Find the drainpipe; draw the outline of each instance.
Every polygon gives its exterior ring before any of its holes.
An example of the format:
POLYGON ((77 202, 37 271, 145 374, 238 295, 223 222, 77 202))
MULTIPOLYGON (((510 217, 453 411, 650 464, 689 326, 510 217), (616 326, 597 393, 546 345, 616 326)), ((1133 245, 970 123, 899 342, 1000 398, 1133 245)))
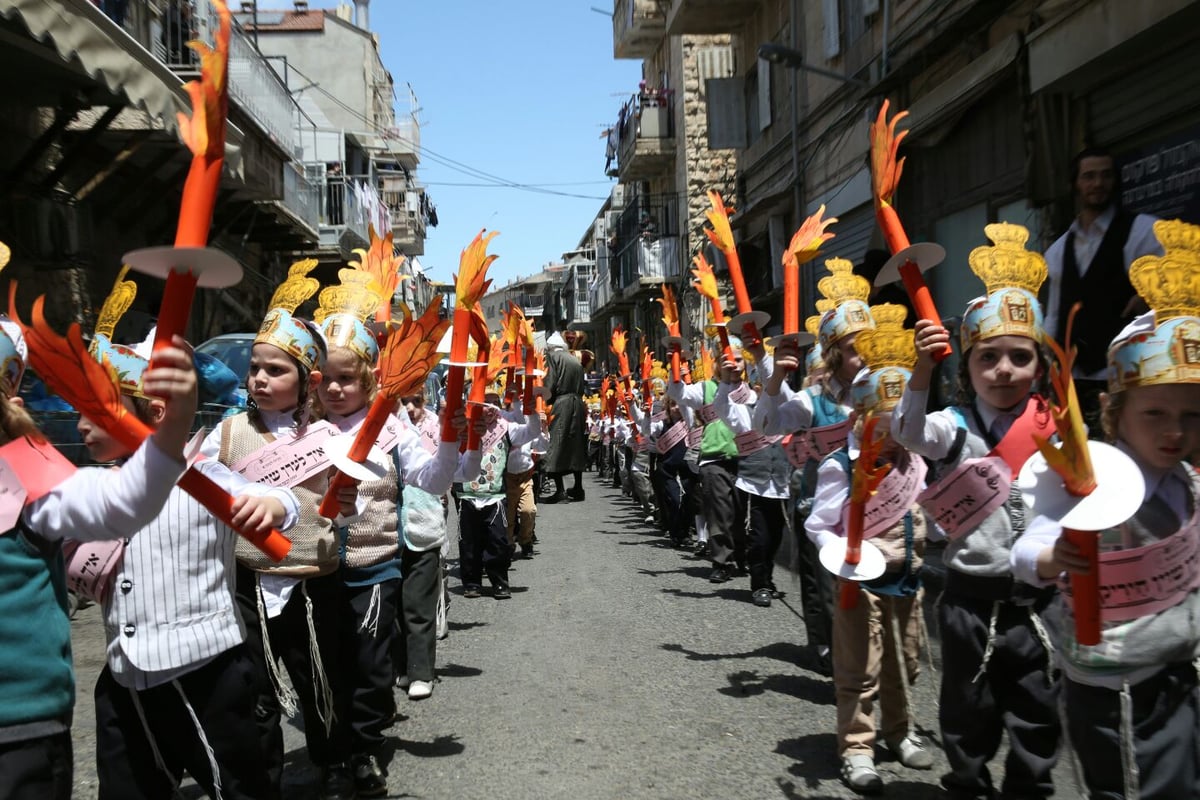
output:
POLYGON ((883 7, 882 12, 882 44, 879 79, 881 79, 888 74, 889 66, 889 47, 891 15, 891 4, 890 0, 882 0, 883 7))

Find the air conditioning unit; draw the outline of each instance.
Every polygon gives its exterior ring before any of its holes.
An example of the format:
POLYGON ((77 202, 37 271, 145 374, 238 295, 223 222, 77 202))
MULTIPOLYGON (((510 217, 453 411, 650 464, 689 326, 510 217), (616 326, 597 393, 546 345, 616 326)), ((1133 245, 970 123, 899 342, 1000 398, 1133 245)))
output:
POLYGON ((615 209, 624 209, 626 201, 626 186, 619 183, 613 186, 610 196, 610 206, 615 209))
POLYGON ((614 233, 618 229, 621 212, 619 211, 607 211, 605 214, 605 226, 608 233, 610 234, 614 233))
POLYGON ((598 218, 594 221, 593 238, 595 242, 604 242, 607 235, 605 221, 603 218, 598 218))

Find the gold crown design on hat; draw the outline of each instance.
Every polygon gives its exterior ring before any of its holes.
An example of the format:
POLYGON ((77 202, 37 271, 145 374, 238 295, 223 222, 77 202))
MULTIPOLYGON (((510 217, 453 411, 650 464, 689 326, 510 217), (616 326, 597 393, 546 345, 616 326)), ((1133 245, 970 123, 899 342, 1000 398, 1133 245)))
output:
POLYGON ((1001 222, 985 225, 985 234, 995 245, 975 248, 969 255, 969 264, 972 270, 985 284, 987 294, 1009 288, 1023 289, 1035 297, 1047 276, 1047 268, 1045 260, 1041 254, 1027 250, 1025 246, 1029 236, 1029 230, 1019 225, 1001 222))
POLYGON ((1130 282, 1153 310, 1133 320, 1113 341, 1108 350, 1109 392, 1115 393, 1136 387, 1163 384, 1200 384, 1200 227, 1177 220, 1161 220, 1154 223, 1154 231, 1165 251, 1163 256, 1147 255, 1135 260, 1129 271, 1130 282))
POLYGON ((1157 325, 1177 317, 1200 317, 1200 226, 1191 225, 1178 220, 1159 220, 1154 223, 1154 231, 1165 251, 1164 256, 1148 255, 1136 259, 1129 269, 1129 281, 1154 312, 1157 325))
POLYGON ((864 362, 865 367, 872 370, 887 366, 896 366, 911 370, 916 363, 917 357, 913 331, 903 326, 908 312, 903 305, 887 303, 870 307, 876 328, 862 331, 855 341, 855 349, 864 362))
POLYGON ((0 269, 3 269, 9 263, 11 256, 11 249, 4 243, 0 241, 0 269))
POLYGON ((98 316, 94 331, 96 335, 101 335, 111 339, 118 323, 131 306, 137 296, 137 285, 134 280, 124 280, 131 267, 125 265, 120 270, 110 293, 103 304, 98 316))
POLYGON ((309 277, 308 273, 317 267, 318 263, 317 259, 305 259, 293 263, 289 269, 287 278, 276 289, 268 305, 269 309, 283 309, 290 314, 319 290, 321 284, 315 278, 309 277))
POLYGON ((325 287, 319 294, 319 307, 314 313, 314 321, 321 325, 330 316, 338 314, 349 314, 363 322, 375 315, 382 300, 379 285, 370 274, 351 268, 343 268, 338 271, 339 284, 325 287))
POLYGON ((307 369, 317 368, 321 357, 321 350, 312 331, 301 321, 293 317, 294 310, 315 294, 320 287, 319 281, 307 275, 318 265, 317 259, 305 259, 291 264, 287 279, 277 287, 271 299, 268 311, 255 338, 255 344, 264 343, 278 348, 294 358, 307 369))
POLYGON ((806 327, 813 324, 815 318, 818 338, 823 347, 831 346, 835 342, 853 333, 874 327, 867 304, 872 284, 865 278, 853 273, 853 263, 843 258, 830 258, 824 263, 831 274, 818 281, 817 288, 824 297, 816 301, 817 316, 806 319, 806 327))

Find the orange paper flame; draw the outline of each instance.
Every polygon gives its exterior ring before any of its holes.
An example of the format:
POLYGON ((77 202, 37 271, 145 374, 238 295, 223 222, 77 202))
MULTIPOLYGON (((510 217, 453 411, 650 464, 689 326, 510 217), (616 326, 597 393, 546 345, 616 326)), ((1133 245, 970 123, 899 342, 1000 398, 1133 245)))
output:
POLYGON ((648 382, 652 376, 653 368, 653 358, 649 347, 643 347, 641 363, 641 379, 648 382))
POLYGON ((662 297, 655 300, 662 305, 662 319, 670 336, 680 336, 680 323, 677 303, 674 291, 670 284, 664 282, 661 286, 662 297))
POLYGON ((836 235, 831 232, 826 232, 827 227, 837 222, 837 218, 821 219, 826 207, 822 204, 815 214, 807 218, 802 225, 795 233, 782 259, 783 267, 795 268, 811 261, 819 254, 821 246, 836 235))
POLYGON ((620 355, 626 353, 627 338, 624 330, 618 325, 611 334, 610 345, 611 351, 615 354, 620 355))
POLYGON ((180 136, 194 156, 223 160, 227 111, 227 67, 231 28, 231 16, 224 0, 213 0, 219 23, 215 39, 215 49, 200 41, 189 41, 186 45, 199 55, 201 66, 200 80, 190 81, 183 87, 190 97, 193 112, 190 119, 182 112, 177 114, 180 136))
POLYGON ((874 495, 879 485, 891 469, 891 464, 876 465, 882 452, 885 436, 875 437, 875 429, 879 418, 871 414, 865 421, 860 446, 860 455, 855 465, 850 495, 850 502, 865 504, 870 497, 874 495))
POLYGON ((95 360, 89 352, 77 323, 71 325, 65 338, 56 333, 46 321, 43 312, 45 297, 39 297, 32 307, 32 326, 22 322, 15 308, 15 296, 17 285, 15 281, 10 284, 9 301, 9 315, 21 328, 28 346, 30 364, 51 390, 129 450, 135 451, 152 431, 125 407, 113 372, 95 360))
MULTIPOLYGON (((720 302, 720 294, 715 275, 712 268, 707 261, 703 254, 699 253, 692 259, 697 268, 690 271, 697 278, 693 285, 700 294, 712 301, 720 302)), ((715 320, 719 323, 724 320, 715 320)))
MULTIPOLYGON (((1073 346, 1068 353, 1052 337, 1047 336, 1046 341, 1056 358, 1050 367, 1051 383, 1056 400, 1051 403, 1051 412, 1062 446, 1056 449, 1045 437, 1034 434, 1035 443, 1050 467, 1063 479, 1065 489, 1073 496, 1080 497, 1090 495, 1097 487, 1089 450, 1087 435, 1072 376, 1072 370, 1076 352, 1073 346)), ((1082 304, 1076 303, 1071 309, 1068 319, 1065 340, 1070 342, 1074 318, 1082 304)))
POLYGON ((734 209, 726 207, 719 193, 713 189, 706 192, 713 209, 705 212, 706 216, 712 227, 705 229, 706 236, 725 254, 736 250, 729 218, 734 209))
POLYGON ((384 323, 391 319, 391 302, 401 277, 400 270, 406 259, 404 255, 396 255, 393 242, 393 234, 389 231, 382 239, 377 235, 373 226, 369 226, 370 245, 368 250, 357 249, 353 252, 359 256, 359 261, 349 261, 348 265, 369 274, 381 298, 381 304, 376 316, 376 322, 384 323))
POLYGON ((429 373, 442 357, 437 351, 437 346, 450 325, 450 321, 440 319, 441 302, 440 298, 428 306, 420 317, 415 320, 407 309, 403 309, 403 321, 389 325, 383 341, 379 360, 380 378, 379 390, 390 398, 398 398, 415 394, 421 390, 429 373))
POLYGON ((702 345, 700 350, 702 370, 704 374, 700 376, 702 380, 714 379, 715 375, 715 362, 714 357, 707 345, 702 345))
POLYGON ((882 105, 876 120, 870 127, 870 146, 872 185, 877 208, 881 205, 890 205, 901 176, 905 159, 896 159, 900 144, 907 134, 906 130, 897 135, 895 131, 897 123, 907 115, 907 111, 898 112, 888 123, 887 114, 889 104, 886 99, 882 105))
POLYGON ((465 309, 474 309, 490 286, 492 281, 486 279, 487 269, 498 256, 494 254, 490 255, 486 253, 489 242, 499 233, 495 231, 486 234, 482 229, 467 247, 461 252, 459 272, 454 276, 456 291, 456 308, 465 309))

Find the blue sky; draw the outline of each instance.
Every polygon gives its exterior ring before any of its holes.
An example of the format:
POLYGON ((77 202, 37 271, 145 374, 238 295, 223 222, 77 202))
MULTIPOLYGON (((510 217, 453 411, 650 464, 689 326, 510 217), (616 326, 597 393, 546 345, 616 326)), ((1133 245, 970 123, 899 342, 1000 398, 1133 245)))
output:
MULTIPOLYGON (((420 105, 422 159, 418 173, 437 209, 440 226, 429 229, 423 263, 432 279, 448 282, 457 268, 459 252, 481 228, 501 231, 489 249, 500 256, 488 273, 500 285, 515 277, 534 274, 575 247, 615 182, 604 175, 603 129, 615 121, 620 104, 638 88, 641 61, 616 61, 612 54, 611 0, 439 0, 435 1, 373 0, 370 5, 370 26, 380 37, 383 59, 396 84, 400 111, 407 107, 406 83, 412 85, 420 105), (434 161, 451 160, 511 182, 584 197, 569 197, 507 187, 450 185, 485 183, 478 177, 434 161)), ((319 0, 310 7, 335 8, 337 0, 319 0)))

